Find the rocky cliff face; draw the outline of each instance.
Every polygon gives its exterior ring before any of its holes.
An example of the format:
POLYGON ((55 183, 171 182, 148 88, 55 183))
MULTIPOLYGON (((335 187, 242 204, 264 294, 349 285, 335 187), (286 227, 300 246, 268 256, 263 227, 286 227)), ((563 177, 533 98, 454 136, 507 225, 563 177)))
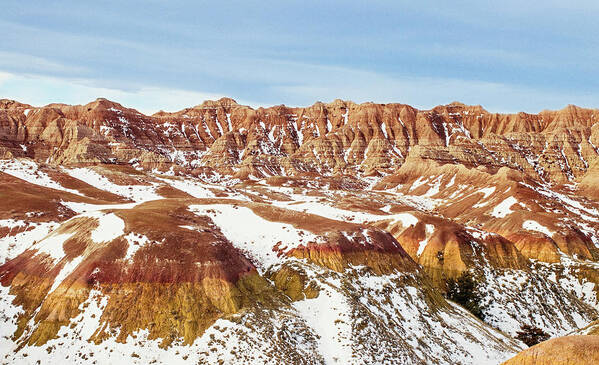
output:
POLYGON ((5 361, 121 361, 123 356, 135 363, 183 361, 285 363, 499 363, 526 347, 516 337, 523 325, 537 327, 555 338, 588 326, 590 334, 599 315, 597 295, 599 248, 599 204, 596 191, 599 136, 599 111, 569 106, 559 111, 506 115, 488 113, 481 107, 455 103, 422 111, 403 104, 357 104, 338 100, 302 108, 276 107, 253 109, 225 98, 173 113, 159 112, 149 117, 103 98, 79 107, 60 104, 36 107, 7 100, 0 101, 0 277, 4 326, 0 328, 5 361))
POLYGON ((57 163, 76 164, 94 162, 129 163, 132 159, 150 167, 173 167, 191 170, 205 166, 240 178, 298 174, 312 172, 325 175, 361 172, 370 175, 391 172, 408 160, 426 160, 487 168, 493 171, 505 166, 540 180, 554 183, 583 182, 589 187, 593 182, 591 167, 597 158, 599 140, 598 113, 594 110, 569 106, 559 111, 546 111, 536 115, 522 113, 511 115, 491 114, 482 108, 455 103, 423 111, 401 104, 358 104, 338 100, 328 104, 318 103, 306 108, 275 107, 254 109, 237 104, 233 99, 222 98, 174 113, 161 112, 149 117, 102 98, 81 106, 54 104, 39 108, 6 100, 1 102, 2 149, 4 156, 26 156, 57 163))

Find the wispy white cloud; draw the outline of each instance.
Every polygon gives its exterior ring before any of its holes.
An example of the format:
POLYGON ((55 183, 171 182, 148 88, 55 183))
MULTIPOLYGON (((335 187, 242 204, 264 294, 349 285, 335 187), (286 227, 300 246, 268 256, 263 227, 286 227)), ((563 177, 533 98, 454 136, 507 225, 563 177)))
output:
POLYGON ((108 0, 96 5, 66 0, 59 2, 49 8, 40 0, 24 2, 7 1, 0 15, 0 27, 5 31, 0 49, 0 70, 12 74, 10 86, 0 86, 1 95, 38 104, 54 101, 82 103, 100 96, 110 97, 146 111, 154 111, 159 108, 174 109, 198 103, 202 99, 225 95, 263 105, 281 104, 308 105, 315 101, 341 98, 359 101, 402 102, 425 108, 455 100, 482 105, 493 111, 537 111, 544 108, 558 108, 570 103, 594 106, 599 98, 599 79, 596 66, 598 39, 596 33, 597 4, 591 1, 532 0, 528 2, 509 0, 499 3, 483 3, 472 0, 457 2, 434 1, 428 7, 409 0, 360 2, 294 0, 212 4, 208 10, 202 3, 173 6, 162 1, 127 2, 108 0), (134 20, 127 14, 136 13, 134 20))
MULTIPOLYGON (((225 96, 219 94, 207 93, 178 89, 172 89, 148 86, 141 87, 131 91, 102 87, 91 86, 89 81, 83 80, 73 80, 35 75, 17 75, 5 72, 0 72, 0 97, 6 97, 35 106, 41 106, 57 102, 71 104, 85 104, 99 97, 103 97, 118 102, 127 107, 134 108, 145 114, 152 114, 160 110, 175 111, 199 104, 205 100, 214 100, 225 96)), ((256 105, 251 102, 247 105, 256 105)))
POLYGON ((59 73, 77 74, 90 70, 85 67, 79 66, 67 65, 44 57, 40 57, 29 54, 17 52, 0 51, 0 69, 9 69, 17 66, 22 69, 26 69, 33 73, 52 73, 50 74, 59 73))
POLYGON ((339 78, 331 77, 332 72, 328 72, 329 78, 324 82, 303 83, 294 85, 284 85, 275 87, 279 94, 291 100, 315 100, 328 101, 338 98, 350 100, 357 102, 371 102, 385 103, 396 102, 408 104, 421 109, 426 109, 456 101, 475 105, 480 104, 489 111, 503 113, 514 113, 522 111, 533 113, 546 109, 560 109, 568 104, 575 104, 580 106, 596 108, 599 94, 566 94, 541 90, 537 90, 522 86, 489 82, 443 78, 393 78, 368 72, 357 71, 350 73, 339 74, 339 78))
MULTIPOLYGON (((270 94, 276 95, 269 100, 260 102, 239 99, 232 95, 144 85, 131 89, 124 90, 117 88, 95 86, 95 81, 82 79, 68 79, 36 75, 22 75, 0 72, 0 97, 9 97, 19 101, 38 106, 56 102, 72 104, 85 104, 99 97, 104 97, 151 115, 159 110, 174 111, 199 104, 205 100, 214 100, 225 96, 235 98, 239 103, 256 107, 285 103, 291 106, 305 106, 317 101, 327 102, 337 98, 359 102, 376 102, 381 103, 398 102, 412 105, 418 108, 427 109, 454 101, 459 101, 469 104, 479 104, 480 100, 485 100, 483 107, 492 112, 538 112, 544 109, 558 109, 568 104, 574 104, 595 108, 599 95, 579 93, 566 95, 506 84, 445 78, 393 77, 373 72, 344 68, 294 63, 285 65, 287 70, 292 69, 294 74, 293 82, 279 83, 270 87, 270 94), (536 107, 530 107, 530 98, 534 94, 536 107), (304 103, 289 103, 289 100, 304 100, 304 103)), ((277 71, 272 77, 277 78, 277 71)))

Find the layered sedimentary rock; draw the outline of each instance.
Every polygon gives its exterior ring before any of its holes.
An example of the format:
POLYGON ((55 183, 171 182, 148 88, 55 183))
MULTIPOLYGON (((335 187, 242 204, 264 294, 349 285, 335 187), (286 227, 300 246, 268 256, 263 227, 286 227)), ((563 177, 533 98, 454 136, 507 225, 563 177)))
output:
POLYGON ((0 120, 2 127, 1 143, 4 155, 35 157, 55 162, 72 164, 103 161, 128 162, 134 159, 147 166, 162 167, 171 163, 191 169, 204 165, 243 178, 252 175, 257 177, 308 172, 335 174, 361 171, 370 174, 393 171, 407 159, 428 160, 494 169, 506 166, 537 178, 556 183, 565 183, 577 179, 584 180, 586 187, 594 181, 590 169, 597 157, 598 134, 595 125, 599 117, 595 110, 569 106, 559 111, 545 111, 536 115, 523 113, 506 115, 489 113, 481 107, 454 103, 429 110, 418 110, 403 104, 358 104, 337 100, 328 104, 318 103, 306 108, 275 107, 254 109, 237 104, 233 99, 222 98, 174 113, 159 112, 150 117, 102 98, 86 105, 74 106, 54 104, 39 108, 3 99, 0 120))
POLYGON ((480 107, 454 103, 424 111, 402 104, 358 104, 338 100, 302 108, 279 106, 254 109, 224 98, 173 113, 161 112, 148 116, 105 99, 78 106, 59 104, 36 107, 8 100, 0 101, 0 285, 5 323, 0 338, 6 361, 66 360, 116 361, 125 356, 138 363, 157 361, 315 363, 499 363, 526 347, 515 337, 523 325, 537 327, 555 338, 586 327, 590 335, 599 316, 597 261, 599 257, 599 206, 596 189, 599 138, 598 111, 573 106, 537 114, 492 114, 480 107), (476 310, 452 296, 452 284, 471 279, 470 297, 476 299, 476 310))

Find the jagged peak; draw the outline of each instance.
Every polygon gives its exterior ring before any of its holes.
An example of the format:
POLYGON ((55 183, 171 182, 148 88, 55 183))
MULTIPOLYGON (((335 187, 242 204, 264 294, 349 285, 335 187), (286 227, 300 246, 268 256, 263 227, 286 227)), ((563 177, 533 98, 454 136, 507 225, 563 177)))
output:
POLYGON ((159 111, 151 115, 153 116, 160 117, 167 116, 171 114, 173 114, 168 112, 167 112, 163 110, 159 110, 159 111))
MULTIPOLYGON (((331 102, 327 103, 320 101, 316 101, 313 105, 305 107, 299 109, 321 108, 347 108, 363 106, 367 107, 399 105, 418 111, 445 113, 454 112, 449 109, 457 109, 479 114, 490 113, 482 105, 471 105, 465 104, 459 101, 454 101, 445 105, 439 105, 429 109, 421 109, 415 108, 407 104, 397 103, 382 103, 366 102, 358 104, 350 100, 335 99, 331 102)), ((243 107, 252 110, 261 111, 259 110, 267 111, 270 109, 297 109, 297 107, 290 107, 284 104, 254 108, 239 104, 235 99, 228 97, 223 97, 216 100, 206 100, 196 106, 185 108, 176 112, 167 112, 162 110, 150 116, 161 117, 176 116, 207 108, 221 108, 243 107)), ((93 101, 83 105, 73 105, 61 103, 52 103, 43 107, 48 108, 53 108, 60 109, 81 107, 83 109, 99 109, 97 110, 113 109, 125 111, 131 111, 141 115, 137 110, 126 107, 119 103, 103 97, 99 97, 93 101)), ((582 112, 596 112, 598 109, 584 108, 573 104, 569 104, 558 110, 551 110, 545 109, 537 114, 533 114, 524 112, 508 113, 493 113, 499 116, 506 115, 518 115, 522 116, 539 115, 559 115, 563 117, 569 115, 573 115, 582 112)), ((0 99, 0 109, 25 108, 34 108, 33 106, 10 99, 0 99)))
POLYGON ((571 110, 572 109, 585 109, 574 104, 569 104, 565 106, 562 110, 567 109, 571 110))
POLYGON ((570 112, 591 111, 598 111, 599 109, 599 108, 595 108, 583 107, 578 105, 572 104, 568 104, 563 107, 564 108, 558 109, 545 109, 538 114, 549 113, 570 112))
POLYGON ((222 104, 231 104, 238 105, 237 101, 235 99, 228 97, 223 97, 219 99, 218 102, 222 104))
POLYGON ((95 100, 94 101, 84 105, 84 107, 90 108, 97 108, 108 109, 112 108, 120 110, 124 110, 128 109, 126 108, 119 103, 117 102, 112 101, 108 99, 100 97, 95 100))
POLYGON ((240 105, 233 99, 228 97, 223 97, 217 100, 206 100, 204 101, 200 104, 193 107, 193 109, 211 107, 227 107, 240 105))
POLYGON ((480 105, 469 105, 458 101, 454 101, 450 103, 445 105, 440 105, 433 107, 430 111, 438 113, 446 113, 444 114, 453 113, 457 113, 466 112, 470 114, 488 114, 489 112, 480 105))
POLYGON ((31 108, 32 106, 27 104, 21 103, 17 101, 10 99, 0 99, 0 109, 5 109, 26 108, 31 108))
POLYGON ((61 103, 52 103, 43 107, 46 108, 52 108, 61 110, 65 111, 66 110, 91 111, 115 110, 126 111, 132 111, 138 113, 135 109, 125 107, 119 103, 105 98, 100 97, 86 104, 76 104, 76 105, 61 103))

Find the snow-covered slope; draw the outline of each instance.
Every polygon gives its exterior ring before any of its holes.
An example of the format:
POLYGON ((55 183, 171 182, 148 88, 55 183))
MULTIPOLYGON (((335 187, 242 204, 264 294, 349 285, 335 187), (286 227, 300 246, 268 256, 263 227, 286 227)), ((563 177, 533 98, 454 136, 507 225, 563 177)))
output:
POLYGON ((423 112, 402 104, 358 104, 340 101, 303 108, 276 107, 253 110, 226 98, 176 112, 146 116, 103 98, 84 106, 13 107, 0 112, 0 200, 0 314, 0 358, 7 363, 169 363, 480 364, 498 364, 526 347, 518 333, 532 329, 554 337, 575 333, 594 333, 599 312, 599 202, 596 190, 598 154, 597 115, 592 110, 573 107, 537 115, 493 115, 480 108, 455 103, 423 112))

